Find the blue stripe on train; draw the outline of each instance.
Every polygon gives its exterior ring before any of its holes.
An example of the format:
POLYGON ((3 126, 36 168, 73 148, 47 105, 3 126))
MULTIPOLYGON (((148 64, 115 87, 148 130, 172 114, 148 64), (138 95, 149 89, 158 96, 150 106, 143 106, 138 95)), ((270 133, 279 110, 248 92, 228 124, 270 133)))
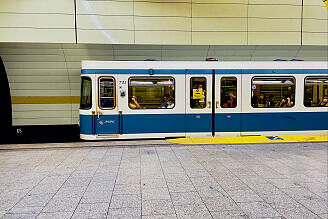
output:
MULTIPOLYGON (((162 75, 185 74, 212 74, 212 69, 167 69, 110 69, 82 69, 80 74, 112 74, 110 75, 119 74, 145 74, 147 75, 151 73, 155 75, 162 75)), ((328 74, 328 69, 215 69, 216 74, 328 74)))
MULTIPOLYGON (((237 132, 241 131, 245 132, 258 131, 288 131, 323 130, 328 130, 328 112, 279 112, 275 113, 221 113, 215 115, 215 132, 237 132)), ((211 132, 211 114, 134 114, 130 115, 123 115, 123 134, 159 133, 173 133, 196 132, 211 132)), ((80 115, 81 134, 92 134, 94 128, 92 125, 92 116, 80 115)), ((106 115, 104 119, 109 120, 116 118, 118 115, 106 115)), ((113 134, 117 133, 117 130, 108 130, 108 134, 113 134)))

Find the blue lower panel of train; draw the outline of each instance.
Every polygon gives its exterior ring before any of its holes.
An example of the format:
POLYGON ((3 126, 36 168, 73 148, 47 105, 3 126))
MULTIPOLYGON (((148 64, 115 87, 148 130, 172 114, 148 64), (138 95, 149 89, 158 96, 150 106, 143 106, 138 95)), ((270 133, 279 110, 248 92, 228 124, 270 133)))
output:
POLYGON ((123 134, 128 134, 149 133, 181 133, 185 132, 185 114, 137 114, 131 115, 123 115, 122 128, 123 134))
POLYGON ((247 132, 254 131, 292 131, 315 130, 328 130, 328 112, 294 112, 288 113, 284 112, 282 113, 246 113, 242 114, 241 127, 241 131, 247 132))
MULTIPOLYGON (((96 116, 80 115, 81 134, 128 134, 159 133, 212 132, 212 114, 135 114, 131 115, 102 115, 99 120, 96 116)), ((317 130, 328 130, 328 112, 281 112, 277 113, 221 113, 215 115, 215 132, 244 132, 277 131, 294 131, 317 130)))

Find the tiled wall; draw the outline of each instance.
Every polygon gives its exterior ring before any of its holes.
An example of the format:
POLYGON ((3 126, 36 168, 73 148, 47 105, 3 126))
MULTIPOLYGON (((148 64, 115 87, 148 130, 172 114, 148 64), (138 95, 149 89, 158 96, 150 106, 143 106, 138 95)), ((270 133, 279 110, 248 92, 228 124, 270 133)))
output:
POLYGON ((88 0, 31 0, 27 1, 19 0, 0 0, 0 42, 41 42, 64 43, 89 43, 112 44, 150 44, 173 45, 328 45, 328 12, 321 0, 88 0))

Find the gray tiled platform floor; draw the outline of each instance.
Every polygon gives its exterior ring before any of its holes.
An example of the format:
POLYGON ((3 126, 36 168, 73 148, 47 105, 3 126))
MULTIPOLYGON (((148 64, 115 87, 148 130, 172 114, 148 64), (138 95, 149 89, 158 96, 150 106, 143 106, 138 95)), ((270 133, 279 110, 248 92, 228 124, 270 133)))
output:
POLYGON ((328 212, 327 155, 327 143, 298 143, 296 144, 272 144, 183 146, 166 144, 119 147, 99 147, 54 149, 14 150, 0 150, 0 218, 7 218, 327 218, 328 212))

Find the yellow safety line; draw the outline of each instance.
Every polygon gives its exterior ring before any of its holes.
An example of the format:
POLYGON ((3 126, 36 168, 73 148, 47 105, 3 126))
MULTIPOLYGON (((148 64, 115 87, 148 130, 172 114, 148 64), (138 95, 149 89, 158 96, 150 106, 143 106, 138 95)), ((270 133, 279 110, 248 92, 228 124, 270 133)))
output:
POLYGON ((168 139, 167 141, 171 143, 182 144, 235 144, 258 143, 267 143, 290 142, 324 142, 328 141, 328 135, 281 135, 277 136, 249 136, 227 137, 198 137, 186 138, 168 139), (272 140, 267 137, 276 137, 272 140), (278 140, 281 139, 283 140, 278 140))
POLYGON ((11 100, 12 104, 64 104, 79 103, 80 101, 80 97, 78 96, 17 96, 15 97, 11 97, 11 100))

